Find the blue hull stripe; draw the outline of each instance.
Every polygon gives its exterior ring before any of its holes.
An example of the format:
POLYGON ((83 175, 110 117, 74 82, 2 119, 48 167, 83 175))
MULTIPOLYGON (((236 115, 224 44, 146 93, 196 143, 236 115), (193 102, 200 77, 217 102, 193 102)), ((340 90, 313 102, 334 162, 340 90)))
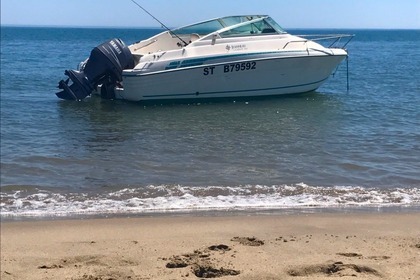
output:
POLYGON ((263 91, 276 90, 289 88, 293 88, 306 86, 321 83, 327 80, 328 78, 329 77, 326 78, 315 82, 304 84, 287 86, 268 88, 253 89, 245 90, 224 91, 210 92, 189 93, 181 94, 174 94, 154 95, 145 95, 142 97, 146 98, 167 97, 187 96, 208 95, 221 94, 225 94, 241 92, 256 92, 263 91))

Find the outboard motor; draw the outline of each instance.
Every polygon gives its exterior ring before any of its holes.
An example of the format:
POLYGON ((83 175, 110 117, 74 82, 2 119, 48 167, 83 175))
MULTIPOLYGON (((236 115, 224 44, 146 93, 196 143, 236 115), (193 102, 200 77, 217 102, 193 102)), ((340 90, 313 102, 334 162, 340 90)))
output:
POLYGON ((103 88, 102 91, 107 98, 114 98, 115 95, 113 91, 114 87, 120 82, 122 81, 122 71, 125 69, 129 69, 134 68, 134 59, 129 49, 121 39, 112 39, 111 41, 104 43, 93 49, 85 65, 79 71, 75 70, 66 70, 65 75, 69 77, 66 81, 60 80, 58 88, 63 90, 55 94, 60 98, 68 100, 81 100, 88 96, 99 84, 103 84, 103 88), (70 79, 73 83, 69 85, 70 79), (111 90, 112 94, 109 93, 111 90))

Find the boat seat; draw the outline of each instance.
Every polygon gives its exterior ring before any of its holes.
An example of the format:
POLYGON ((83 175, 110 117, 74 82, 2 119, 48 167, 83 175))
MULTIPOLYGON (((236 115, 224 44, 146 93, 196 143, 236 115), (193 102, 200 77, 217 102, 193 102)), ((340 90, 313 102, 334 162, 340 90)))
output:
POLYGON ((191 43, 199 39, 200 39, 200 35, 196 33, 192 33, 190 36, 190 43, 191 43))

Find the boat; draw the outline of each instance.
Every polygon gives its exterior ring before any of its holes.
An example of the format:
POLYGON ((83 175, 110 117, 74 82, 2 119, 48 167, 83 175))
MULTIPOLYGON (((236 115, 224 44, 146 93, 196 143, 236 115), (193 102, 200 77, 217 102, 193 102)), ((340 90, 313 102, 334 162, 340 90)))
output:
POLYGON ((68 78, 59 82, 60 92, 56 93, 59 98, 70 100, 82 100, 96 91, 102 98, 135 101, 194 100, 217 98, 234 98, 268 96, 302 93, 316 90, 326 81, 348 54, 345 48, 353 35, 339 34, 335 35, 297 36, 288 33, 268 15, 244 15, 223 17, 205 21, 175 29, 169 29, 149 38, 127 46, 121 39, 113 39, 100 45, 92 50, 89 58, 80 63, 78 70, 66 70, 65 74, 68 78), (329 41, 328 47, 321 42, 329 41))

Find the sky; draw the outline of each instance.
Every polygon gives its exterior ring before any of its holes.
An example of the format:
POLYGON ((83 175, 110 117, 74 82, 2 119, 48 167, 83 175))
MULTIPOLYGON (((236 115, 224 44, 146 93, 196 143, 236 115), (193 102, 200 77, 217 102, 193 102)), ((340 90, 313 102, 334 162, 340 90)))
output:
MULTIPOLYGON (((271 16, 284 28, 345 28, 414 29, 420 29, 420 0, 285 0, 178 0, 135 0, 168 27, 177 27, 223 16, 245 14, 267 14, 271 16)), ((160 27, 160 24, 134 4, 131 0, 1 0, 1 25, 48 26, 123 27, 160 27)))

